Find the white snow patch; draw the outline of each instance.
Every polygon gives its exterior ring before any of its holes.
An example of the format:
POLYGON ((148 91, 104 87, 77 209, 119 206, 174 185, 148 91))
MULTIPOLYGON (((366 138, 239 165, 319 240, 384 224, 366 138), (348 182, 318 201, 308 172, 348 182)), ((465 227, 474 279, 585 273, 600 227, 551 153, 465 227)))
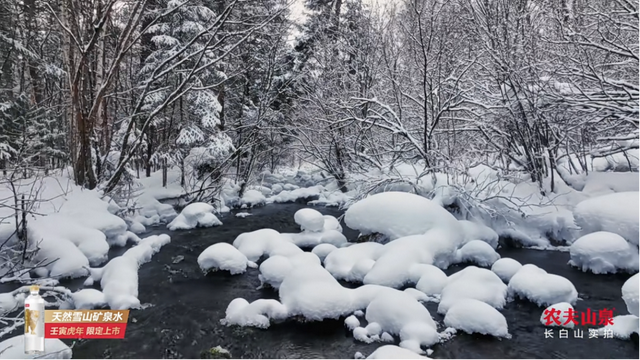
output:
POLYGON ((384 345, 377 349, 366 358, 369 359, 408 359, 427 358, 426 356, 422 356, 412 351, 398 346, 392 345, 384 345))
POLYGON ((630 338, 632 333, 639 333, 639 320, 638 316, 632 315, 619 315, 612 318, 613 325, 606 325, 605 327, 597 329, 600 336, 605 336, 606 332, 612 333, 614 337, 625 340, 630 338))
POLYGON ((366 259, 373 260, 376 254, 383 246, 382 244, 371 242, 363 242, 344 247, 339 248, 329 253, 324 260, 324 265, 328 272, 337 279, 340 279, 348 281, 361 281, 361 279, 352 278, 351 269, 361 260, 366 259))
POLYGON ((246 191, 240 201, 242 205, 252 207, 257 205, 261 205, 266 203, 266 199, 264 194, 260 191, 253 189, 251 189, 246 191))
POLYGON ((334 245, 326 243, 325 243, 317 245, 313 248, 311 252, 320 258, 321 261, 325 261, 323 260, 332 252, 338 248, 334 245))
POLYGON ((353 330, 358 327, 360 326, 360 322, 357 318, 356 316, 352 315, 345 319, 345 325, 349 330, 353 330))
POLYGON ((239 218, 245 218, 252 215, 251 213, 247 212, 237 212, 235 216, 239 218))
POLYGON ((103 292, 95 289, 88 288, 86 289, 82 289, 70 295, 74 303, 76 309, 90 310, 98 307, 102 307, 106 305, 106 301, 103 292))
POLYGON ((465 244, 473 240, 480 240, 490 245, 493 249, 497 248, 499 239, 499 235, 495 231, 489 227, 483 224, 478 223, 467 220, 459 220, 459 224, 462 228, 465 235, 463 242, 465 244))
POLYGON ((438 295, 442 293, 442 289, 447 285, 448 279, 447 275, 440 269, 432 265, 421 264, 419 269, 420 273, 420 276, 415 286, 417 290, 418 290, 429 296, 438 295))
POLYGON ((302 231, 315 232, 322 232, 324 229, 325 218, 321 213, 316 210, 308 208, 297 210, 297 212, 294 215, 294 220, 296 224, 300 225, 302 231))

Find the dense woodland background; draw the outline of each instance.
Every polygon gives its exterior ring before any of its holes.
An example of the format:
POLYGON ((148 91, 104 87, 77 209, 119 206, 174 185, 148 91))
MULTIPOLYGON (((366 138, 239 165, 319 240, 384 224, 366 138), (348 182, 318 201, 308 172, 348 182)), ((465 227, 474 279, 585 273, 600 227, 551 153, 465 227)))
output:
MULTIPOLYGON (((15 179, 71 166, 76 184, 114 194, 136 178, 173 167, 181 169, 183 185, 203 198, 215 192, 223 178, 234 178, 244 190, 260 172, 307 161, 320 167, 346 190, 348 175, 375 169, 391 172, 397 163, 423 163, 423 176, 434 173, 460 173, 476 163, 526 175, 543 189, 543 179, 557 175, 569 183, 571 175, 590 171, 591 161, 638 148, 638 2, 625 0, 405 0, 373 6, 358 0, 305 0, 308 15, 303 25, 292 21, 288 0, 0 0, 0 168, 4 176, 15 179)), ((637 160, 610 165, 637 172, 637 160)))

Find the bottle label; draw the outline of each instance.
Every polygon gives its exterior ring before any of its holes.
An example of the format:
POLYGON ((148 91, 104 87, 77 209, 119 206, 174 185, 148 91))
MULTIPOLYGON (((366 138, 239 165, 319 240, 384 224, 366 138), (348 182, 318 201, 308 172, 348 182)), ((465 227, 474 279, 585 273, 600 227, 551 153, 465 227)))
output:
POLYGON ((35 304, 28 304, 32 306, 25 307, 25 336, 44 338, 44 312, 35 304))

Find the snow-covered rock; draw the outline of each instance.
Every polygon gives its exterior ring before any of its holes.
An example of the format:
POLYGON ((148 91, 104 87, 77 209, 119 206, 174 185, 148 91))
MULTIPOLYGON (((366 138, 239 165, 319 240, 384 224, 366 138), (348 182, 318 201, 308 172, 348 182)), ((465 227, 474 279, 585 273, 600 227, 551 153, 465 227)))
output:
POLYGON ((366 259, 373 260, 377 253, 383 246, 382 244, 371 242, 363 242, 344 247, 339 248, 329 253, 324 260, 324 265, 328 272, 337 279, 349 281, 358 281, 358 279, 352 277, 351 269, 361 260, 366 259))
POLYGON ((250 189, 245 192, 240 200, 241 204, 246 207, 251 207, 264 204, 266 203, 266 198, 263 192, 254 189, 250 189))
POLYGON ((457 250, 455 256, 455 262, 460 263, 470 262, 485 267, 491 266, 495 262, 500 259, 500 255, 496 252, 493 247, 486 242, 479 240, 471 240, 457 250))
POLYGON ((447 275, 440 269, 432 265, 422 264, 415 266, 413 270, 414 272, 417 267, 419 276, 418 280, 416 283, 415 288, 427 295, 438 295, 442 293, 442 289, 446 286, 448 279, 447 275))
POLYGON ((81 309, 90 310, 99 307, 105 306, 107 303, 104 294, 99 290, 90 288, 86 288, 71 294, 72 299, 76 309, 81 309))
POLYGON ((401 347, 393 345, 385 345, 378 348, 366 358, 368 359, 408 359, 427 358, 426 356, 422 356, 410 350, 405 349, 401 347))
POLYGON ((360 322, 356 316, 355 315, 351 315, 345 319, 345 325, 348 329, 353 331, 356 328, 360 326, 360 322))
POLYGON ((294 220, 296 224, 300 225, 302 231, 316 232, 320 232, 324 230, 324 226, 325 220, 324 216, 316 210, 308 208, 297 210, 297 212, 294 215, 294 220))
POLYGON ((621 270, 637 272, 639 265, 639 256, 637 247, 629 243, 621 236, 615 233, 603 231, 598 231, 581 237, 571 244, 570 251, 571 259, 568 264, 582 269, 582 271, 590 271, 596 274, 614 273, 621 270))
POLYGON ((511 297, 518 297, 526 299, 540 306, 549 306, 557 303, 564 302, 575 304, 578 297, 578 293, 573 284, 567 279, 561 276, 547 273, 546 271, 532 264, 526 264, 511 278, 508 284, 508 290, 511 297))
POLYGON ((607 331, 608 332, 612 333, 614 337, 625 340, 630 338, 631 334, 635 333, 638 334, 639 332, 639 320, 638 316, 632 315, 619 315, 612 318, 613 325, 610 324, 598 329, 598 336, 605 336, 607 331))
POLYGON ((445 325, 470 334, 475 333, 500 337, 510 338, 507 322, 504 316, 494 308, 484 302, 474 299, 464 299, 455 303, 446 314, 444 320, 445 325))
POLYGON ((577 317, 577 313, 573 312, 573 306, 566 302, 562 302, 550 306, 545 309, 542 314, 540 318, 541 323, 546 326, 557 326, 569 328, 574 328, 575 324, 572 320, 577 317), (572 315, 570 318, 570 314, 572 315))
POLYGON ((464 232, 464 236, 463 245, 473 240, 480 240, 490 245, 493 249, 497 248, 499 239, 499 235, 495 231, 489 227, 483 224, 478 223, 467 220, 459 220, 459 224, 462 228, 464 232))
POLYGON ((55 339, 45 338, 45 354, 37 354, 33 355, 25 354, 25 340, 24 335, 17 335, 0 342, 0 359, 72 359, 72 349, 59 339, 55 339))
POLYGON ((584 234, 600 231, 604 231, 616 233, 637 246, 639 242, 640 227, 639 223, 640 213, 640 192, 619 192, 591 198, 583 201, 578 204, 573 211, 576 225, 580 227, 584 234))
POLYGON ((278 252, 280 255, 284 255, 288 253, 298 253, 303 251, 285 238, 277 231, 272 229, 261 229, 251 232, 242 233, 234 240, 233 245, 235 247, 248 258, 249 261, 255 262, 259 260, 262 256, 267 255, 272 256, 274 252, 278 252))
POLYGON ((636 317, 640 316, 639 313, 639 300, 640 296, 639 285, 639 275, 635 274, 624 283, 621 290, 622 294, 622 298, 625 302, 629 313, 635 315, 636 317))
POLYGON ((246 256, 233 246, 227 243, 217 243, 210 246, 201 253, 198 258, 197 261, 201 269, 205 272, 221 270, 229 271, 232 275, 241 274, 245 272, 249 262, 246 256))
POLYGON ((469 266, 449 277, 447 284, 442 290, 441 299, 438 308, 438 313, 445 314, 458 302, 465 299, 474 299, 484 302, 493 307, 498 309, 502 309, 506 303, 507 287, 498 276, 489 270, 473 266, 469 266))
POLYGON ((392 240, 411 235, 423 234, 429 230, 438 227, 445 227, 457 230, 458 242, 462 241, 463 235, 456 218, 438 204, 418 195, 401 192, 385 192, 370 196, 351 205, 345 214, 345 223, 348 227, 359 231, 363 234, 380 233, 386 235, 392 240))
POLYGON ((332 252, 338 248, 336 246, 331 244, 324 243, 316 246, 312 249, 312 253, 319 257, 321 261, 325 261, 323 260, 332 252))
POLYGON ((160 248, 170 242, 170 237, 164 234, 151 236, 142 240, 135 246, 126 251, 124 254, 111 260, 101 269, 92 269, 91 279, 95 280, 100 280, 101 287, 106 302, 112 310, 119 310, 139 308, 141 305, 138 299, 138 272, 139 266, 151 260, 152 255, 158 252, 160 248))
POLYGON ((380 330, 388 333, 392 335, 400 335, 400 346, 421 353, 420 346, 431 346, 439 341, 436 325, 428 310, 411 296, 401 291, 384 291, 377 295, 369 304, 365 311, 366 319, 370 324, 375 323, 380 326, 380 330))
POLYGON ((492 265, 491 270, 506 283, 508 283, 514 274, 518 272, 522 266, 519 262, 513 259, 509 258, 500 258, 492 265))
POLYGON ((259 299, 251 303, 242 298, 236 298, 227 306, 225 318, 221 322, 225 325, 251 326, 261 328, 268 328, 270 325, 270 320, 278 320, 286 318, 287 314, 287 309, 281 303, 276 300, 270 299, 259 299))
POLYGON ((178 216, 166 226, 172 231, 179 230, 186 230, 193 229, 197 227, 209 227, 222 225, 222 222, 213 214, 214 208, 212 205, 205 203, 194 203, 185 207, 178 216))

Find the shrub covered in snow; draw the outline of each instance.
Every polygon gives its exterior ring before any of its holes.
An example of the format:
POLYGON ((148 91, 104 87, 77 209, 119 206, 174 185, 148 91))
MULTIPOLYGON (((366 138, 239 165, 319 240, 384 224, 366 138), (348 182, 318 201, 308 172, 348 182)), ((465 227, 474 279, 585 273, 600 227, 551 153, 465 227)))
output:
POLYGON ((638 271, 639 260, 638 249, 636 246, 630 244, 621 236, 612 232, 600 231, 582 236, 573 243, 570 248, 571 259, 568 264, 582 269, 582 271, 590 271, 596 274, 614 273, 620 270, 633 271, 638 271))

